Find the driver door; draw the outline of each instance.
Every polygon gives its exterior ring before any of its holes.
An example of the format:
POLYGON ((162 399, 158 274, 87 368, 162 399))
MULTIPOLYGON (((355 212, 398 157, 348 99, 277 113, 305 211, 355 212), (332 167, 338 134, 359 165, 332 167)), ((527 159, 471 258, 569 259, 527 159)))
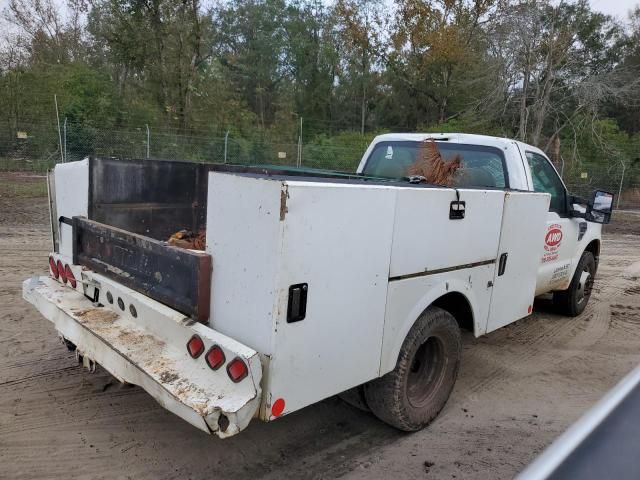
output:
POLYGON ((568 288, 571 280, 572 263, 577 247, 579 231, 579 219, 570 217, 566 187, 552 164, 542 153, 524 148, 523 154, 529 167, 531 184, 535 192, 545 192, 551 195, 549 210, 547 214, 546 226, 540 240, 541 249, 539 253, 539 267, 536 288, 536 295, 553 290, 562 290, 568 288))

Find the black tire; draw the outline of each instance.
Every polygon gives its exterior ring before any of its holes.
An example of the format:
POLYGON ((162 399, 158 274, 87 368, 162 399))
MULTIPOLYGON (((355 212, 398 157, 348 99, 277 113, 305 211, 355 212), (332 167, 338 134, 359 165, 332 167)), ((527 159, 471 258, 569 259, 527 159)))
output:
POLYGON ((459 368, 461 353, 461 337, 459 327, 454 317, 446 311, 437 307, 429 307, 416 321, 403 342, 395 369, 382 377, 365 384, 364 391, 368 407, 381 420, 403 431, 416 431, 422 429, 434 419, 445 405, 453 388, 459 368))
POLYGON ((554 292, 553 297, 553 303, 558 312, 565 315, 573 317, 581 314, 585 309, 591 294, 592 287, 596 272, 596 263, 593 254, 588 251, 584 251, 581 257, 569 287, 567 290, 554 292))

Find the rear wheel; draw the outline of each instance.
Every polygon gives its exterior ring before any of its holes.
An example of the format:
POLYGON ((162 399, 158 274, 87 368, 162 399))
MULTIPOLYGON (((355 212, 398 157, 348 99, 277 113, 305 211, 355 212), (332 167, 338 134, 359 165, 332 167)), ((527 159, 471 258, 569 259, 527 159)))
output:
POLYGON ((554 305, 560 313, 569 316, 577 316, 583 312, 589 300, 596 271, 595 258, 591 252, 585 251, 582 255, 568 289, 563 291, 554 292, 553 301, 554 305))
POLYGON ((437 307, 429 307, 418 319, 403 342, 395 369, 382 377, 365 384, 364 389, 367 405, 376 416, 385 422, 401 430, 408 431, 416 431, 426 426, 436 417, 447 401, 455 382, 460 363, 461 349, 460 329, 454 317, 449 313, 437 307))

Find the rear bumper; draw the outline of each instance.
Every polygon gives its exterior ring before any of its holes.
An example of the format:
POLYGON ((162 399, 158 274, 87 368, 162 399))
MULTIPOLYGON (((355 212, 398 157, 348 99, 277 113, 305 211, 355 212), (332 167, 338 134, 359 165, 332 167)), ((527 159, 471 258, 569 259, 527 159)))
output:
POLYGON ((37 308, 43 316, 53 323, 62 336, 75 344, 80 354, 96 362, 122 381, 140 386, 159 402, 162 406, 203 431, 215 434, 222 438, 234 435, 244 429, 256 413, 260 404, 262 367, 257 352, 201 324, 192 321, 175 311, 140 294, 96 274, 91 274, 90 281, 100 289, 102 306, 96 306, 79 291, 71 289, 48 277, 34 277, 23 282, 23 297, 37 308), (243 359, 249 368, 249 376, 238 383, 231 382, 224 367, 214 371, 207 366, 203 355, 194 360, 187 354, 186 343, 193 334, 198 334, 205 343, 205 353, 214 343, 223 349, 227 362, 236 357, 243 359), (118 310, 117 301, 110 305, 103 299, 107 291, 126 305, 135 305, 135 319, 128 308, 118 310))

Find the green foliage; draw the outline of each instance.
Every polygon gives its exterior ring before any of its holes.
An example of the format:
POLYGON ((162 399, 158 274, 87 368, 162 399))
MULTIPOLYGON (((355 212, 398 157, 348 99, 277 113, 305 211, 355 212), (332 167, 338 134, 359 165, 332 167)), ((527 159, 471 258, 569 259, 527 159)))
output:
POLYGON ((504 135, 499 126, 491 124, 482 118, 478 118, 473 116, 468 115, 449 119, 443 123, 423 124, 418 126, 417 131, 436 133, 455 133, 460 132, 478 134, 500 136, 504 135))
POLYGON ((385 132, 379 131, 362 135, 358 132, 342 132, 334 136, 320 135, 316 136, 311 142, 305 143, 303 150, 303 161, 304 165, 316 168, 332 169, 347 172, 351 172, 355 171, 369 143, 376 135, 385 132))
POLYGON ((67 122, 66 149, 69 160, 91 153, 132 156, 146 156, 146 125, 151 129, 152 156, 210 161, 224 159, 224 136, 228 131, 227 161, 237 163, 296 163, 300 136, 303 142, 302 157, 304 165, 353 170, 375 131, 458 131, 515 137, 548 149, 559 138, 568 177, 579 184, 584 164, 618 175, 615 165, 633 165, 640 129, 640 8, 635 11, 627 28, 605 15, 592 10, 587 0, 556 2, 549 0, 393 0, 393 8, 384 0, 228 0, 206 4, 200 0, 94 0, 88 4, 72 1, 63 16, 51 0, 12 0, 15 9, 5 14, 20 33, 0 51, 0 156, 45 159, 46 163, 61 157, 54 100, 57 95, 60 123, 67 122), (27 138, 17 139, 18 132, 27 132, 27 138), (47 12, 34 21, 37 12, 47 12))
POLYGON ((71 122, 110 128, 116 125, 120 111, 122 107, 114 85, 109 76, 86 65, 78 64, 73 64, 64 70, 64 76, 60 79, 63 107, 60 113, 61 117, 65 117, 71 122))
POLYGON ((636 184, 640 181, 640 134, 630 135, 622 131, 613 119, 605 119, 583 124, 575 140, 567 135, 562 143, 566 145, 563 149, 563 157, 565 161, 563 176, 575 191, 588 193, 596 186, 604 187, 616 192, 624 170, 627 185, 636 184))

